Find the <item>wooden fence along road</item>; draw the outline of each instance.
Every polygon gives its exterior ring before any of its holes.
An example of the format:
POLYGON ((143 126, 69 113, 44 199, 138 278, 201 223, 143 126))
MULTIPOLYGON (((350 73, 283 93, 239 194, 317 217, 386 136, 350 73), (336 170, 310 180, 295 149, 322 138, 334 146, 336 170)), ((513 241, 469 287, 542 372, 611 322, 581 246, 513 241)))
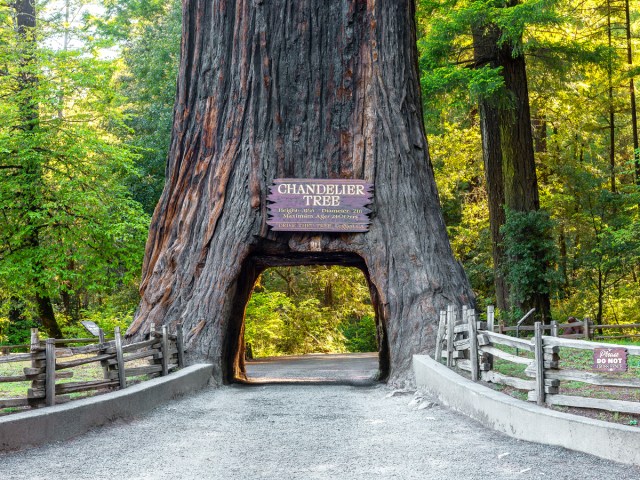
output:
POLYGON ((36 407, 49 406, 68 401, 70 393, 127 388, 127 378, 134 377, 132 384, 144 379, 161 376, 184 366, 184 352, 182 326, 178 327, 176 334, 169 334, 165 325, 159 332, 152 325, 148 340, 141 342, 123 345, 120 329, 116 327, 113 339, 107 342, 101 329, 99 339, 93 338, 40 340, 38 329, 31 329, 31 345, 3 346, 0 364, 23 362, 30 362, 30 367, 24 367, 21 375, 0 376, 0 383, 12 382, 30 382, 30 388, 26 389, 26 396, 13 398, 0 398, 0 408, 17 407, 36 407), (74 376, 74 368, 98 362, 102 369, 102 379, 73 382, 55 382, 59 379, 68 379, 74 376), (126 366, 132 362, 146 360, 148 364, 143 366, 126 366), (29 353, 9 353, 13 350, 29 347, 29 353), (69 346, 78 344, 88 344, 83 346, 69 346))
MULTIPOLYGON (((621 333, 617 335, 605 335, 603 331, 608 330, 618 331, 629 330, 635 332, 640 328, 640 324, 625 324, 603 325, 594 324, 588 317, 583 320, 561 324, 553 321, 548 325, 542 325, 543 331, 549 329, 551 336, 567 338, 602 339, 617 339, 640 338, 640 334, 634 333, 621 333), (563 333, 569 331, 578 333, 566 333, 560 334, 561 329, 563 333)), ((507 327, 503 325, 498 325, 491 331, 496 330, 500 333, 515 332, 533 332, 536 326, 522 326, 518 327, 514 326, 507 327)), ((492 316, 493 307, 489 306, 487 314, 492 316)))
POLYGON ((596 409, 629 414, 640 414, 640 402, 614 399, 560 394, 561 382, 577 382, 604 387, 628 388, 640 392, 640 378, 636 375, 603 374, 576 368, 562 368, 564 351, 569 358, 571 351, 585 351, 592 352, 596 349, 624 348, 629 357, 640 357, 640 346, 603 343, 544 335, 544 330, 549 329, 557 335, 558 328, 566 325, 543 325, 539 322, 525 330, 534 330, 533 340, 518 338, 494 332, 493 307, 488 309, 487 322, 477 321, 475 310, 464 307, 458 316, 455 307, 449 306, 447 310, 440 313, 435 356, 437 360, 445 360, 448 367, 455 367, 470 372, 472 381, 480 380, 526 391, 528 400, 539 404, 596 409), (523 372, 528 379, 504 374, 494 370, 494 362, 496 358, 526 367, 523 372))

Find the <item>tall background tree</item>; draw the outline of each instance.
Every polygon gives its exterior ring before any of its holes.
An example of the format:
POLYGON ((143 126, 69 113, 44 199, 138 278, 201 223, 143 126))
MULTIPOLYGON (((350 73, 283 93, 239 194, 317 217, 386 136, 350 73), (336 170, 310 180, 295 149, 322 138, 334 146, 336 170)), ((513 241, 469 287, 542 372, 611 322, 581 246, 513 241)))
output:
MULTIPOLYGON (((123 127, 120 101, 112 86, 117 64, 110 60, 102 60, 85 32, 72 30, 71 24, 55 21, 59 12, 47 10, 46 5, 36 10, 34 1, 24 0, 14 4, 13 12, 5 10, 4 21, 13 28, 3 36, 0 108, 3 120, 0 131, 0 296, 11 321, 32 318, 40 323, 49 336, 61 337, 63 326, 77 324, 81 310, 94 306, 116 291, 130 289, 135 285, 148 220, 138 204, 131 197, 124 180, 135 174, 133 150, 115 136, 123 127)), ((82 7, 67 3, 64 17, 68 19, 73 8, 82 7)))
MULTIPOLYGON (((539 260, 528 266, 542 273, 525 288, 516 284, 521 275, 511 268, 522 264, 522 247, 513 258, 514 249, 506 250, 502 229, 508 221, 531 234, 536 223, 534 217, 526 226, 520 214, 538 211, 540 207, 534 150, 526 65, 523 42, 524 28, 532 22, 551 23, 557 18, 547 10, 551 4, 547 2, 492 2, 478 1, 458 2, 445 2, 450 8, 445 12, 442 4, 431 2, 421 3, 428 12, 425 28, 429 31, 423 42, 423 60, 425 75, 436 77, 455 72, 453 77, 459 84, 461 80, 475 89, 481 137, 486 190, 487 194, 494 269, 494 283, 497 306, 502 309, 512 308, 522 311, 534 307, 542 321, 550 320, 549 278, 543 273, 550 268, 546 256, 536 252, 526 253, 530 260, 539 260), (459 72, 466 68, 470 72, 459 72)), ((454 86, 452 82, 444 81, 449 88, 454 86)), ((538 231, 537 235, 549 233, 538 231)))
POLYGON ((541 285, 551 300, 551 310, 556 317, 589 315, 600 321, 618 321, 638 315, 638 303, 633 298, 638 276, 631 260, 637 255, 637 246, 627 241, 637 221, 637 190, 633 185, 633 155, 632 128, 635 108, 628 90, 636 70, 627 47, 636 45, 637 14, 631 9, 629 26, 622 29, 625 9, 612 8, 616 20, 609 29, 607 4, 595 2, 421 2, 418 17, 422 37, 419 41, 427 127, 434 150, 444 160, 436 163, 436 176, 446 207, 446 217, 455 250, 464 263, 476 291, 489 302, 503 305, 500 275, 508 280, 509 294, 520 296, 541 285), (500 50, 508 61, 522 56, 526 62, 531 111, 532 149, 537 175, 540 204, 553 220, 516 212, 508 229, 510 241, 499 239, 506 231, 497 229, 492 219, 500 201, 500 151, 500 113, 514 113, 515 94, 508 92, 505 66, 494 60, 481 67, 477 60, 494 57, 500 50), (611 104, 608 85, 612 85, 615 125, 610 120, 611 104), (509 259, 506 269, 499 266, 500 248, 509 259), (512 228, 517 225, 531 240, 513 244, 515 239, 527 239, 512 228), (479 55, 478 45, 482 39, 489 54, 479 55), (478 130, 494 129, 493 135, 478 136, 478 130), (611 168, 611 149, 615 152, 615 169, 611 168), (615 176, 616 194, 612 194, 612 170, 615 176), (542 233, 543 242, 533 242, 542 233), (544 233, 530 228, 543 227, 544 233))

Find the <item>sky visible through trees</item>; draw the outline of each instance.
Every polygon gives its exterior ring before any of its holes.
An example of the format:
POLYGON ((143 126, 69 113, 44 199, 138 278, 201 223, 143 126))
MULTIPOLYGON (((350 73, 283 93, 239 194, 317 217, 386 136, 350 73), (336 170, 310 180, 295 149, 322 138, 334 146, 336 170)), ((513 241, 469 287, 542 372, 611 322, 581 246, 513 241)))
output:
MULTIPOLYGON (((638 7, 627 0, 490 1, 418 0, 416 21, 425 125, 446 223, 455 253, 467 272, 481 307, 497 303, 507 324, 532 305, 545 320, 589 316, 599 323, 638 323, 640 315, 640 170, 634 84, 640 30, 638 7)), ((50 334, 76 335, 81 319, 91 319, 107 329, 130 322, 138 301, 137 289, 149 220, 161 192, 170 137, 181 34, 181 2, 152 0, 73 0, 0 2, 0 342, 15 344, 27 339, 29 327, 40 324, 50 334)), ((359 336, 358 328, 375 330, 366 283, 360 271, 325 267, 270 269, 261 276, 247 311, 247 339, 257 355, 372 349, 371 337, 359 336)))

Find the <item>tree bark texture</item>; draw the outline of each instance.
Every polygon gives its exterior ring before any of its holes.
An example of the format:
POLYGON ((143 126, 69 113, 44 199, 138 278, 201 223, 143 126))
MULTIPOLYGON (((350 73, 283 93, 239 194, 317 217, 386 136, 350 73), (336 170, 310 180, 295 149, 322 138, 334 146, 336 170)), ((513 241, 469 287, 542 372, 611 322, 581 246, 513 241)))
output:
POLYGON ((184 2, 182 52, 166 185, 154 214, 144 261, 140 306, 127 336, 142 337, 152 323, 171 326, 183 322, 191 359, 204 359, 214 362, 216 380, 230 381, 243 375, 243 312, 258 274, 270 266, 316 264, 352 265, 361 268, 368 279, 377 321, 381 376, 399 384, 410 378, 411 354, 433 351, 439 310, 449 303, 460 304, 474 301, 462 268, 453 257, 443 221, 424 134, 418 78, 413 0, 188 0, 184 2), (375 185, 370 232, 361 234, 271 232, 267 225, 266 196, 274 178, 362 178, 375 185))
POLYGON ((503 67, 502 74, 509 97, 507 101, 511 104, 506 108, 500 109, 500 117, 501 143, 503 155, 503 176, 505 200, 505 205, 514 211, 530 211, 539 209, 539 197, 534 153, 525 58, 522 54, 514 56, 509 46, 503 45, 499 50, 499 64, 503 67))
MULTIPOLYGON (((506 262, 500 229, 506 219, 504 207, 521 212, 539 210, 539 197, 537 180, 525 58, 523 54, 514 54, 512 46, 507 42, 500 43, 501 31, 496 25, 478 25, 472 28, 475 64, 479 67, 487 64, 493 68, 500 67, 504 85, 505 96, 500 99, 485 99, 480 101, 480 115, 486 185, 489 201, 490 227, 492 235, 496 296, 499 309, 508 307, 508 287, 502 274, 502 265, 506 262)), ((548 294, 537 294, 531 305, 521 306, 525 311, 534 306, 544 322, 550 320, 550 300, 548 294)))

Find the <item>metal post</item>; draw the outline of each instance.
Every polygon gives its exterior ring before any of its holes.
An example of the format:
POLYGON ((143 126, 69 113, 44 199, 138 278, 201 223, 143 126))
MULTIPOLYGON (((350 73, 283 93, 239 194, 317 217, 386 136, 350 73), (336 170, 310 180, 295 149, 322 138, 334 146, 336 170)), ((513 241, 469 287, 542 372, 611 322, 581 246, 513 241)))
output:
POLYGON ((490 332, 494 332, 495 313, 495 309, 493 305, 489 305, 487 308, 487 328, 490 332))
MULTIPOLYGON (((535 312, 535 308, 533 308, 529 311, 517 322, 516 327, 516 337, 519 338, 519 329, 522 323, 531 315, 535 312)), ((520 355, 519 354, 519 350, 520 349, 516 348, 516 356, 520 355)))

